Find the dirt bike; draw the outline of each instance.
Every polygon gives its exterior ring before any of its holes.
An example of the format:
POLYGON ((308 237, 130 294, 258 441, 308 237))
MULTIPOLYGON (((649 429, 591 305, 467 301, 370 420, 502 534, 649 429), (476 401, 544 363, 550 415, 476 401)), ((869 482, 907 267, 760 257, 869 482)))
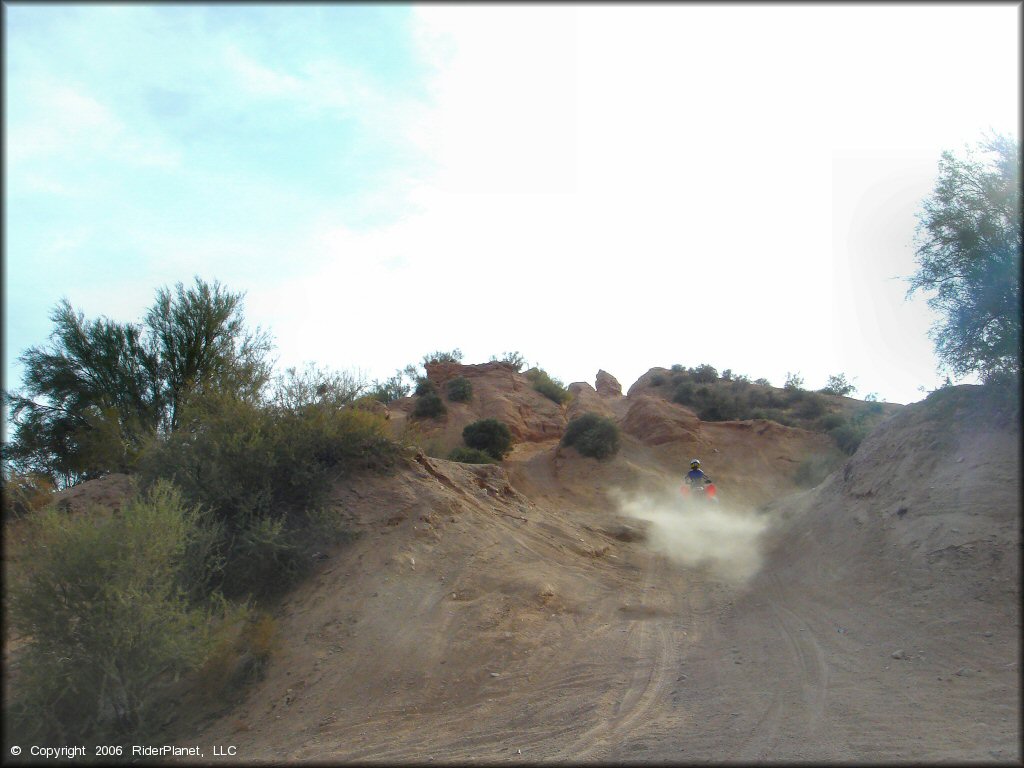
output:
POLYGON ((684 483, 681 487, 681 491, 684 497, 689 501, 693 501, 699 503, 709 502, 718 503, 717 495, 717 490, 713 482, 705 485, 692 485, 688 483, 684 483))

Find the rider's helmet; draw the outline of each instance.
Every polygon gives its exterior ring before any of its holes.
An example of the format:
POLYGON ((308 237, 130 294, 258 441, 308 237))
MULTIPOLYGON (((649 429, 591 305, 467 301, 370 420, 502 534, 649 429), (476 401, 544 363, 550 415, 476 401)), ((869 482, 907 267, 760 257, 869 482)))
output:
POLYGON ((695 458, 690 463, 691 470, 692 469, 698 469, 700 466, 700 462, 699 460, 695 458))

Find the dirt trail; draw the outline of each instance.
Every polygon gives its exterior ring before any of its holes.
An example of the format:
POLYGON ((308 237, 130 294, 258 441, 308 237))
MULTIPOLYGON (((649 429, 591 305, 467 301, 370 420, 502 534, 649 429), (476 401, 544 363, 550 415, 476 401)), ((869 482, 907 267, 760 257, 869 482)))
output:
POLYGON ((759 513, 773 523, 762 538, 763 567, 744 583, 721 579, 709 564, 685 565, 652 547, 650 526, 624 517, 606 492, 611 484, 673 482, 673 476, 646 446, 627 442, 616 464, 604 465, 558 453, 554 442, 521 445, 500 471, 423 458, 395 475, 338 488, 338 508, 350 509, 364 535, 330 557, 279 613, 282 644, 267 675, 232 712, 197 728, 189 742, 236 744, 244 762, 311 760, 325 762, 639 762, 977 760, 1019 760, 1019 514, 1010 502, 1020 497, 1013 435, 983 440, 973 433, 900 467, 915 483, 895 485, 871 464, 908 441, 921 441, 941 426, 908 417, 819 488, 778 501, 759 513), (961 498, 957 478, 944 471, 966 444, 985 473, 989 497, 974 489, 969 507, 942 507, 942 499, 961 498))

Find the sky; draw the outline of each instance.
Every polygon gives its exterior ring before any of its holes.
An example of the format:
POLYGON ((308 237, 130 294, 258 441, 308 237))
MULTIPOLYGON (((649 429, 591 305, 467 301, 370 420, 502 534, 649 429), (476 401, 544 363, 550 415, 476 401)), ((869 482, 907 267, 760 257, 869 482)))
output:
POLYGON ((934 188, 941 152, 973 146, 992 131, 1019 137, 1019 6, 1008 4, 415 5, 59 4, 4 3, 4 387, 20 387, 24 350, 49 343, 50 312, 63 297, 87 317, 140 322, 159 288, 199 277, 245 293, 245 318, 273 335, 278 370, 310 363, 381 380, 432 351, 460 349, 467 364, 516 351, 563 382, 590 381, 604 368, 627 388, 652 366, 708 364, 780 386, 794 373, 813 389, 842 372, 866 395, 901 404, 919 400, 943 381, 927 330, 936 321, 921 294, 905 299, 914 260, 915 214, 934 188))

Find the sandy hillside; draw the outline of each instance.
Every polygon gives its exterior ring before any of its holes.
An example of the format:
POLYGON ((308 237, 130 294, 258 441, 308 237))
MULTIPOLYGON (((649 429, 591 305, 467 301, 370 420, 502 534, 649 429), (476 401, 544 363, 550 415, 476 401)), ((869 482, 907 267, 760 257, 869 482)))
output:
MULTIPOLYGON (((349 543, 324 550, 313 575, 275 608, 276 644, 266 676, 216 714, 190 707, 171 726, 180 745, 235 745, 240 762, 627 762, 1013 760, 1020 759, 1019 596, 1019 427, 993 421, 977 387, 957 387, 892 413, 834 473, 816 489, 802 490, 793 482, 797 466, 832 450, 830 437, 765 421, 706 423, 650 387, 634 385, 627 396, 609 374, 572 386, 573 402, 556 406, 507 365, 437 367, 429 372, 438 383, 462 374, 473 381, 470 403, 450 403, 447 418, 414 427, 436 455, 447 455, 468 422, 491 415, 509 422, 518 444, 500 466, 473 466, 415 454, 389 475, 363 475, 335 486, 332 506, 356 535, 349 543), (619 424, 623 443, 616 457, 599 462, 557 445, 569 419, 585 410, 601 413, 619 424), (718 506, 686 506, 678 489, 692 456, 699 456, 721 490, 718 506)), ((71 512, 93 501, 115 506, 132 485, 121 475, 84 485, 61 497, 71 512)), ((394 435, 409 435, 412 397, 389 408, 394 435)))
MULTIPOLYGON (((907 406, 883 424, 845 465, 815 490, 798 492, 790 479, 794 464, 822 449, 822 436, 763 422, 704 424, 678 406, 591 388, 587 395, 625 428, 624 444, 616 458, 601 463, 560 448, 544 426, 568 415, 530 412, 531 395, 508 377, 486 395, 507 414, 519 414, 522 441, 501 467, 473 467, 419 455, 388 477, 367 477, 336 487, 336 506, 363 535, 329 556, 278 612, 279 645, 265 679, 219 719, 192 727, 181 743, 236 744, 240 761, 259 761, 749 761, 1011 760, 1019 758, 1018 433, 990 426, 973 409, 970 387, 957 407, 907 406), (689 455, 700 455, 722 490, 718 508, 686 508, 676 490, 689 455)), ((437 428, 448 434, 482 414, 479 401, 437 428)))

